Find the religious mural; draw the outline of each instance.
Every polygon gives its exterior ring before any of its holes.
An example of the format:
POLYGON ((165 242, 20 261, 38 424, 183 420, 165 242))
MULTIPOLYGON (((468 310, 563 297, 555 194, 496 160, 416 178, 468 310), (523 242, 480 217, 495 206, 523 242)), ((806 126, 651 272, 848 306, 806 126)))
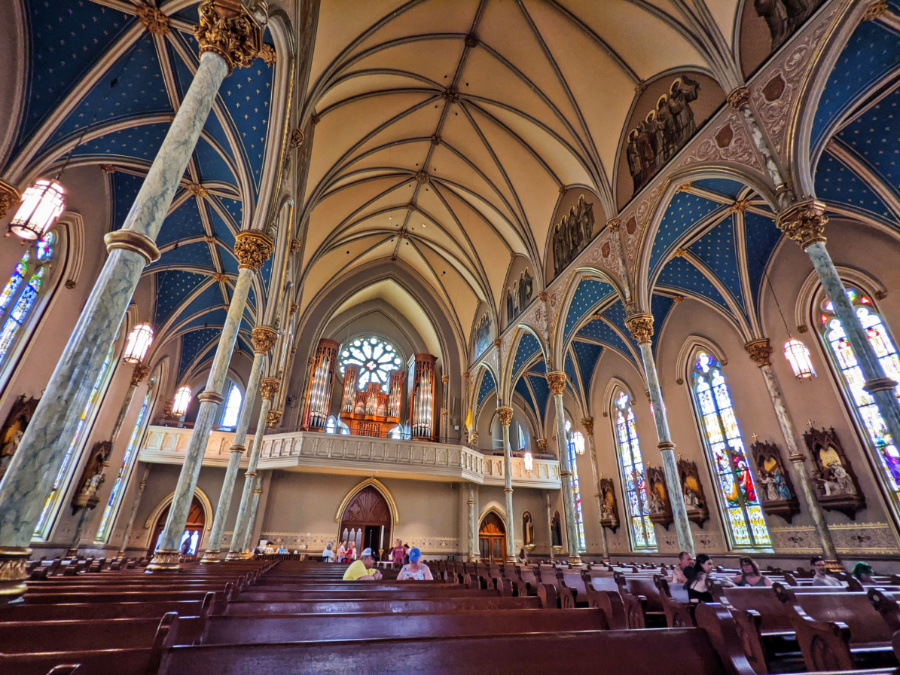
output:
POLYGON ((780 451, 774 443, 755 441, 750 449, 757 471, 761 501, 764 511, 770 515, 779 515, 790 523, 793 516, 799 512, 799 503, 795 495, 791 479, 782 461, 780 451))
POLYGON ((15 402, 0 432, 0 479, 5 474, 38 404, 38 400, 33 398, 26 399, 22 394, 15 402))
POLYGON ((576 187, 568 190, 559 201, 550 227, 546 268, 549 274, 557 275, 584 250, 605 222, 605 216, 593 194, 576 187))
POLYGON ((473 359, 481 355, 491 344, 493 337, 492 329, 493 325, 490 315, 487 310, 487 307, 483 305, 477 314, 473 329, 473 359))
POLYGON ((741 49, 744 74, 748 77, 772 53, 781 47, 806 20, 823 4, 824 0, 747 0, 741 22, 741 49))
POLYGON ((527 259, 521 256, 516 256, 511 263, 504 292, 505 327, 510 325, 526 308, 536 294, 534 272, 527 259))

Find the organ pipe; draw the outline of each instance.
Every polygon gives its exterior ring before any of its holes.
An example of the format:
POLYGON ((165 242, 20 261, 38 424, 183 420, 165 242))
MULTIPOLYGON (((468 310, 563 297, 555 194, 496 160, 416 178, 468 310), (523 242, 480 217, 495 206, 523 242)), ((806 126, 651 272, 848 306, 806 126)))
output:
POLYGON ((332 340, 321 339, 317 349, 312 376, 309 386, 309 393, 307 402, 306 429, 324 430, 329 414, 335 371, 335 364, 339 345, 332 340))
POLYGON ((428 354, 416 354, 410 365, 411 394, 410 425, 412 438, 425 439, 432 439, 434 435, 434 423, 435 367, 436 357, 428 354))

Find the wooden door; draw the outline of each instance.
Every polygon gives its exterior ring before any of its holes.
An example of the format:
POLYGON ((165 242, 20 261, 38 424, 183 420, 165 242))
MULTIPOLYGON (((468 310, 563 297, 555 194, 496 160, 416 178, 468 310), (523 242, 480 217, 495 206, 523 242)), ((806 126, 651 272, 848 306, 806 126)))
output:
POLYGON ((504 522, 493 512, 489 512, 482 521, 479 530, 479 546, 482 563, 501 564, 505 558, 506 537, 504 522))

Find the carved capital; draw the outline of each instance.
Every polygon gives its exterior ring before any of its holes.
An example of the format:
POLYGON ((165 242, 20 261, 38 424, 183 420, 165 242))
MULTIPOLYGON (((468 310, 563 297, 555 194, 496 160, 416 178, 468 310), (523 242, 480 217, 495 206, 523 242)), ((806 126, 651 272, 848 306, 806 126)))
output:
POLYGON ((750 357, 759 367, 770 366, 771 362, 770 356, 774 351, 768 338, 763 338, 748 342, 744 346, 750 357))
POLYGON ((620 228, 620 219, 614 218, 607 221, 607 228, 612 232, 618 232, 620 228))
POLYGON ((260 382, 259 391, 263 399, 272 401, 277 393, 280 385, 280 382, 277 378, 269 377, 267 378, 263 378, 260 382))
POLYGON ((275 344, 277 337, 277 333, 273 328, 266 326, 257 326, 252 331, 251 336, 251 340, 255 353, 260 354, 267 354, 275 344))
POLYGON ((546 438, 539 438, 536 442, 537 447, 540 453, 543 454, 547 452, 548 442, 546 438))
POLYGON ((156 35, 167 35, 169 32, 169 18, 157 8, 144 5, 140 5, 136 9, 137 16, 149 33, 156 35))
POLYGON ((300 147, 302 144, 304 139, 304 135, 300 127, 293 129, 290 135, 290 147, 295 149, 300 147))
POLYGON ((270 257, 274 246, 271 238, 261 232, 248 230, 239 232, 236 237, 234 248, 235 254, 239 261, 239 269, 250 269, 256 273, 270 257))
POLYGON ((107 247, 107 251, 111 253, 115 249, 122 249, 138 253, 147 260, 147 265, 154 262, 160 257, 160 253, 153 240, 138 232, 127 229, 123 229, 108 233, 104 237, 104 241, 107 247))
POLYGON ((0 547, 0 598, 5 602, 20 597, 26 590, 25 581, 28 577, 27 568, 27 562, 32 553, 32 549, 21 547, 0 547))
POLYGON ((149 367, 139 363, 134 366, 133 372, 132 370, 131 384, 137 386, 142 381, 146 378, 150 371, 149 367))
POLYGON ((888 10, 888 5, 887 0, 876 0, 867 8, 862 21, 873 21, 882 17, 888 10))
POLYGON ((581 421, 583 427, 588 436, 592 436, 594 431, 594 421, 593 417, 584 417, 581 421))
POLYGON ((799 244, 804 250, 809 246, 816 243, 826 243, 826 238, 823 231, 829 219, 825 214, 826 207, 823 203, 810 199, 793 205, 779 216, 776 223, 779 229, 792 240, 799 244))
POLYGON ((638 313, 625 318, 626 325, 635 341, 639 344, 647 344, 651 343, 654 331, 652 314, 646 313, 638 313))
POLYGON ((260 49, 259 56, 268 66, 274 65, 277 61, 277 53, 274 47, 267 44, 263 44, 260 49))
POLYGON ((277 426, 281 422, 283 412, 275 410, 270 410, 267 415, 267 427, 273 427, 277 426))
POLYGON ((199 9, 199 25, 195 27, 195 36, 200 46, 201 54, 208 52, 218 55, 225 61, 230 73, 235 68, 249 67, 262 50, 262 27, 252 15, 247 11, 239 0, 204 0, 199 9))
POLYGON ((738 110, 749 104, 750 98, 750 91, 748 87, 741 86, 732 91, 728 96, 728 102, 731 107, 738 110))
POLYGON ((513 409, 507 406, 497 407, 497 415, 503 427, 509 427, 512 420, 513 414, 513 409))
POLYGON ((566 386, 566 376, 564 372, 560 371, 547 372, 546 377, 550 390, 553 395, 562 395, 566 386))

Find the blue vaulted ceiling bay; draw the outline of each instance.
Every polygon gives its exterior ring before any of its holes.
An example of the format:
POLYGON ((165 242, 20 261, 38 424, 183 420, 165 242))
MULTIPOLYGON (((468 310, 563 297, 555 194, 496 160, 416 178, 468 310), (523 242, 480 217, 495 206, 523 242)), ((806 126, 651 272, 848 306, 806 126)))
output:
MULTIPOLYGON (((623 335, 628 335, 628 332, 619 333, 610 323, 603 319, 597 319, 586 324, 577 332, 574 344, 578 344, 579 340, 593 342, 616 351, 626 359, 634 363, 634 357, 623 335)), ((605 312, 603 318, 608 318, 605 312)))
POLYGON ((651 251, 649 268, 651 273, 668 258, 680 238, 699 221, 703 220, 718 209, 722 208, 723 203, 686 192, 679 192, 674 196, 669 205, 656 233, 651 251))
POLYGON ((520 395, 536 416, 540 417, 541 416, 531 392, 526 383, 525 378, 520 378, 516 383, 514 391, 520 395))
POLYGON ((590 397, 590 387, 596 366, 603 351, 603 347, 596 344, 576 340, 573 341, 571 349, 575 356, 575 360, 579 371, 586 396, 590 397))
POLYGON ((496 390, 496 383, 494 378, 490 371, 486 369, 484 370, 477 397, 476 409, 480 410, 484 402, 490 393, 496 390))
POLYGON ((522 336, 517 346, 516 353, 513 362, 513 378, 516 378, 526 363, 527 363, 537 354, 542 350, 536 337, 529 332, 525 332, 522 336))
POLYGON ((737 256, 734 216, 726 218, 698 240, 689 246, 689 250, 701 260, 725 286, 737 300, 743 304, 743 298, 737 256))
MULTIPOLYGON (((197 3, 180 7, 167 35, 151 35, 124 2, 118 10, 90 0, 24 0, 28 33, 27 97, 14 145, 18 151, 43 127, 47 139, 38 154, 63 157, 65 145, 81 142, 72 153, 79 160, 113 166, 106 175, 112 198, 112 229, 121 229, 147 172, 192 81, 200 59, 192 28, 198 21, 197 3), (103 72, 96 72, 101 60, 108 64, 103 72), (90 86, 82 83, 90 75, 90 86)), ((204 347, 213 329, 218 333, 239 267, 233 252, 236 231, 248 225, 263 177, 275 69, 258 58, 249 68, 237 69, 224 81, 156 242, 163 254, 144 274, 153 278, 156 295, 153 316, 157 347, 176 336, 181 340, 180 371, 205 360, 204 347), (206 189, 186 193, 186 188, 195 183, 206 189), (172 333, 159 334, 165 324, 172 333)), ((239 346, 251 353, 247 339, 260 311, 255 290, 251 290, 251 302, 242 322, 239 346)), ((271 268, 271 262, 261 269, 262 283, 267 286, 271 268)), ((153 3, 169 15, 173 2, 153 3)))
POLYGON ((615 295, 615 289, 608 283, 592 279, 583 279, 579 282, 567 313, 564 328, 564 341, 567 342, 575 327, 584 317, 605 300, 615 295))

